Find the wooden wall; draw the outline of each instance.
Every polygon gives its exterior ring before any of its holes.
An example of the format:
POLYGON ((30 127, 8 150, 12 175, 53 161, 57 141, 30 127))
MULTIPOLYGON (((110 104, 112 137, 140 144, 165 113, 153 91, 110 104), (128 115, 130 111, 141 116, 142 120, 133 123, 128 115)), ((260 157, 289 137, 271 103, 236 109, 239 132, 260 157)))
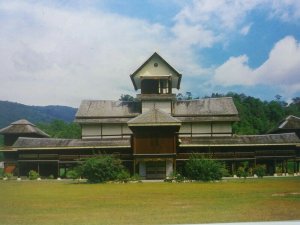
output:
POLYGON ((155 128, 147 128, 143 127, 145 128, 141 128, 134 132, 133 139, 133 144, 134 154, 171 154, 176 153, 176 138, 175 131, 172 129, 168 129, 159 127, 155 128))

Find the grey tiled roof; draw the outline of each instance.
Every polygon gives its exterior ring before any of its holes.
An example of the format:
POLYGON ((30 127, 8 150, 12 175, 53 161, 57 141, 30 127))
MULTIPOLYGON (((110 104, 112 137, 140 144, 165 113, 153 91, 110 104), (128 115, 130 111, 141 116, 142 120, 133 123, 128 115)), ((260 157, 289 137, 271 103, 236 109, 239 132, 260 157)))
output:
POLYGON ((118 117, 133 117, 139 114, 140 112, 140 103, 138 102, 125 102, 121 101, 101 100, 83 100, 76 114, 76 118, 75 122, 77 119, 90 118, 97 118, 118 117))
POLYGON ((238 115, 238 112, 231 97, 223 97, 221 98, 208 98, 195 100, 191 100, 187 101, 188 100, 178 101, 174 102, 173 108, 173 112, 174 116, 209 116, 238 115))
POLYGON ((130 147, 130 138, 108 138, 97 140, 91 140, 73 139, 69 139, 47 138, 27 138, 19 137, 13 146, 13 148, 59 148, 78 148, 87 147, 85 148, 92 147, 107 147, 111 148, 116 147, 130 147))
MULTIPOLYGON (((183 122, 204 121, 238 121, 239 119, 237 110, 233 102, 232 98, 228 97, 222 98, 211 98, 186 101, 174 101, 173 103, 172 116, 183 122)), ((103 100, 83 100, 76 114, 75 122, 82 123, 127 123, 130 119, 140 115, 141 111, 141 102, 127 102, 103 100)))
POLYGON ((24 119, 22 119, 12 123, 8 126, 0 130, 0 134, 6 135, 7 134, 17 134, 19 135, 24 134, 28 135, 28 134, 32 135, 33 134, 42 137, 49 137, 49 135, 44 132, 35 126, 35 125, 28 121, 24 119))
POLYGON ((158 109, 154 108, 128 121, 128 126, 173 126, 173 125, 177 126, 181 125, 181 121, 162 111, 158 109))
POLYGON ((256 135, 235 135, 231 137, 182 137, 180 138, 181 142, 180 146, 205 146, 205 145, 209 146, 220 145, 220 146, 225 145, 263 145, 286 144, 299 144, 300 140, 295 133, 283 133, 281 134, 256 135))

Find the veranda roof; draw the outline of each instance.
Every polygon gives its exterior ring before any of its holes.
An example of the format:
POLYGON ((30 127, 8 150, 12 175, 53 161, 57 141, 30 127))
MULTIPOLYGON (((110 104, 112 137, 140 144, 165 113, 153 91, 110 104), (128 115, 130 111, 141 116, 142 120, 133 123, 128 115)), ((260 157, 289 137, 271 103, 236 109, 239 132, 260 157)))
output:
POLYGON ((158 109, 154 108, 128 121, 128 123, 127 123, 129 127, 132 126, 179 126, 181 125, 181 121, 162 111, 158 109))
POLYGON ((212 146, 244 146, 267 145, 300 145, 300 140, 295 133, 283 133, 282 134, 278 134, 256 135, 235 135, 231 137, 180 137, 180 147, 191 147, 212 146))
POLYGON ((17 135, 26 134, 26 135, 33 134, 42 137, 48 137, 50 136, 38 128, 35 125, 28 121, 24 119, 22 119, 12 123, 8 126, 0 130, 0 134, 6 135, 11 134, 19 134, 17 135))
POLYGON ((88 148, 129 148, 130 146, 130 138, 108 138, 96 140, 69 139, 49 138, 35 138, 19 137, 13 146, 14 149, 61 149, 88 148))

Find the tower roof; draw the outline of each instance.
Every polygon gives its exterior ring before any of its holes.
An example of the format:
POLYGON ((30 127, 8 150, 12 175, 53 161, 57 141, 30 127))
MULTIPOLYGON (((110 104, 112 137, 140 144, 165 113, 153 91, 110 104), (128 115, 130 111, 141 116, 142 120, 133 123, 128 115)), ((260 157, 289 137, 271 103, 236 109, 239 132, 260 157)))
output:
POLYGON ((130 77, 134 86, 135 90, 137 90, 141 88, 141 79, 150 78, 161 79, 171 78, 172 82, 172 88, 176 88, 179 89, 182 75, 177 71, 158 54, 159 53, 154 52, 150 58, 145 61, 137 70, 130 75, 130 77))

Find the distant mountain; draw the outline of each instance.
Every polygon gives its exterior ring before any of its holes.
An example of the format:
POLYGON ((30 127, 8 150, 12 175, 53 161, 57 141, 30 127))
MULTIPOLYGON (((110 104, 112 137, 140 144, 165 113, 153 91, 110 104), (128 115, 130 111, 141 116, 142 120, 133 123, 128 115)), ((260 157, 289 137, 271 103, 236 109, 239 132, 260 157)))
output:
POLYGON ((50 122, 56 119, 62 120, 66 122, 71 122, 74 120, 77 109, 72 107, 64 106, 30 106, 18 103, 11 102, 7 101, 0 101, 0 129, 4 127, 9 125, 10 123, 20 119, 26 119, 33 123, 46 122, 50 122))

